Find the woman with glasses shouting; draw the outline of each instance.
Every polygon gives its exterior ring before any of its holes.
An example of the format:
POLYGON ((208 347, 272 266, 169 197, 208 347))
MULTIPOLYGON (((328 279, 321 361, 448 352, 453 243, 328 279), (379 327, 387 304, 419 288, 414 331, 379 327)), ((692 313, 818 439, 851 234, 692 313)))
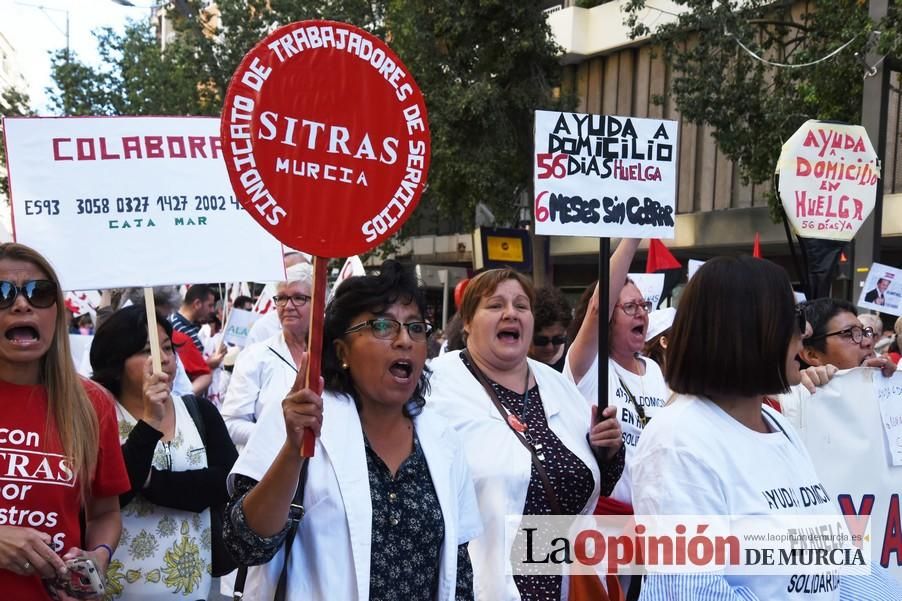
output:
POLYGON ((276 293, 273 298, 282 330, 262 342, 252 344, 242 351, 237 358, 221 410, 222 415, 235 445, 241 448, 246 444, 266 404, 281 402, 296 379, 301 360, 306 350, 310 319, 310 304, 312 281, 312 267, 305 263, 291 266, 286 270, 287 280, 276 284, 276 293))
MULTIPOLYGON (((612 415, 595 425, 594 412, 579 399, 579 393, 570 381, 548 365, 527 358, 534 331, 534 290, 528 278, 510 269, 495 269, 478 274, 467 286, 461 307, 466 350, 446 353, 431 362, 434 373, 429 402, 450 419, 456 430, 463 436, 486 533, 470 544, 477 598, 486 601, 506 600, 559 601, 567 596, 568 584, 561 576, 525 573, 509 574, 512 560, 517 568, 521 537, 515 541, 505 536, 506 519, 512 515, 570 515, 591 514, 599 494, 608 494, 623 470, 621 433, 612 415)), ((604 599, 600 581, 595 578, 597 599, 604 599)))
MULTIPOLYGON (((607 411, 619 418, 627 457, 627 467, 609 498, 601 498, 597 510, 599 514, 632 514, 632 499, 629 455, 634 452, 644 428, 668 399, 669 391, 659 366, 653 359, 639 355, 645 344, 651 303, 645 300, 640 290, 627 276, 630 264, 640 241, 635 239, 623 239, 611 257, 608 324, 609 338, 607 411)), ((587 401, 594 406, 598 403, 598 290, 597 285, 584 319, 569 350, 564 373, 572 378, 587 401)))
POLYGON ((47 260, 35 251, 21 244, 0 244, 0 393, 2 412, 0 435, 0 470, 4 475, 0 505, 0 590, 4 599, 49 600, 52 588, 55 598, 71 599, 64 591, 70 583, 70 568, 90 560, 100 575, 104 572, 119 541, 121 529, 118 495, 130 487, 118 445, 118 435, 113 401, 101 387, 78 377, 73 364, 68 337, 68 314, 56 274, 47 260), (85 520, 80 528, 80 510, 85 520))
POLYGON ((232 501, 227 512, 225 539, 236 559, 250 568, 244 588, 244 600, 297 599, 449 601, 473 599, 473 582, 467 544, 482 529, 463 450, 453 430, 424 400, 428 390, 427 339, 432 327, 424 320, 425 300, 412 272, 389 260, 379 274, 350 278, 341 284, 325 313, 322 370, 325 390, 321 397, 305 386, 306 358, 297 379, 280 404, 268 404, 231 476, 232 501), (305 429, 316 435, 315 456, 308 460, 299 456, 305 429))

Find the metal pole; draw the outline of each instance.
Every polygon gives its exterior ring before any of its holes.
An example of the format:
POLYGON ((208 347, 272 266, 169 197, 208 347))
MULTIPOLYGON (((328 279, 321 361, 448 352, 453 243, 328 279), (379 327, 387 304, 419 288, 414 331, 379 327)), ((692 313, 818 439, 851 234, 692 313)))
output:
POLYGON ((602 410, 608 406, 609 336, 609 321, 608 323, 610 288, 610 238, 604 237, 599 239, 598 278, 598 405, 597 419, 601 419, 602 410))
POLYGON ((449 278, 449 274, 448 270, 444 269, 438 272, 439 277, 443 284, 442 303, 442 317, 441 322, 443 331, 445 330, 447 322, 448 306, 449 278))
MULTIPOLYGON (((873 66, 871 71, 865 75, 863 87, 861 121, 874 145, 879 160, 885 169, 887 112, 890 68, 885 60, 873 50, 866 56, 866 63, 873 66)), ((879 260, 881 248, 882 228, 883 183, 885 174, 877 182, 876 203, 872 213, 859 230, 854 240, 854 273, 850 300, 856 300, 872 263, 879 260)), ((886 16, 888 11, 888 0, 869 0, 869 17, 876 23, 886 16)))

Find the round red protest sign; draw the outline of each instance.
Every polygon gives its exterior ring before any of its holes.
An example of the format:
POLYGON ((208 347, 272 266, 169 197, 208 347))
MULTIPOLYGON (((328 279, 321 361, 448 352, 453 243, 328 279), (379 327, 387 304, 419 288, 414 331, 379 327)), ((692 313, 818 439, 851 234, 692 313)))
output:
POLYGON ((412 75, 383 41, 356 27, 342 23, 318 20, 298 22, 279 28, 255 46, 242 60, 229 85, 220 121, 223 152, 233 190, 240 203, 258 223, 286 245, 321 257, 345 257, 371 250, 396 232, 413 211, 425 186, 430 154, 430 137, 424 99, 412 75))

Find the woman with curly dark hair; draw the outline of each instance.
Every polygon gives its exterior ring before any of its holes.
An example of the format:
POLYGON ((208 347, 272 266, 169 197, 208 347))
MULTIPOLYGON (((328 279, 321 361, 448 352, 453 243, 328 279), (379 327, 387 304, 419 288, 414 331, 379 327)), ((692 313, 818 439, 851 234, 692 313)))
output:
POLYGON ((473 598, 472 570, 466 544, 482 530, 464 453, 452 429, 425 404, 429 373, 424 364, 431 326, 424 320, 425 300, 412 272, 389 260, 379 274, 350 278, 340 285, 325 314, 322 367, 325 391, 321 396, 303 386, 307 360, 305 356, 296 384, 281 404, 268 403, 229 480, 233 498, 227 511, 225 538, 230 550, 242 564, 259 566, 249 569, 244 598, 270 600, 276 590, 285 590, 285 599, 327 599, 357 600, 400 599, 448 601, 473 598), (316 437, 315 456, 308 460, 299 456, 304 432, 308 427, 316 437), (300 490, 306 510, 291 536, 290 508, 300 490))

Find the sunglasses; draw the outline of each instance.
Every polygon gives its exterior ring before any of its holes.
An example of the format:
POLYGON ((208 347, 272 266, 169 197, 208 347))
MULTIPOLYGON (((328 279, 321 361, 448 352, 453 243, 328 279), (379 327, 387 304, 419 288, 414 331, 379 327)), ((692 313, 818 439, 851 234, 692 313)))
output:
POLYGON ((804 337, 807 330, 807 321, 806 316, 805 309, 804 305, 800 304, 795 306, 794 310, 796 322, 796 325, 801 335, 804 337))
POLYGON ((52 306, 57 302, 58 290, 57 286, 52 280, 32 280, 24 282, 20 287, 13 282, 0 280, 0 309, 6 309, 14 305, 17 297, 21 294, 33 308, 47 308, 52 306))
POLYGON ((566 343, 567 339, 565 336, 559 335, 550 337, 542 335, 536 335, 533 339, 533 345, 539 347, 543 347, 551 343, 555 346, 560 346, 566 343))

